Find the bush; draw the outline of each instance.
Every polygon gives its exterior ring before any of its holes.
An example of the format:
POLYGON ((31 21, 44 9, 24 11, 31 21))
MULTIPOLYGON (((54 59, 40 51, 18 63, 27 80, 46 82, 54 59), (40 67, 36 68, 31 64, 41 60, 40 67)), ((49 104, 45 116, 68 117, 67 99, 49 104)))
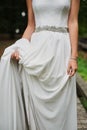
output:
POLYGON ((81 3, 79 15, 79 31, 80 37, 87 37, 87 0, 81 0, 81 3))

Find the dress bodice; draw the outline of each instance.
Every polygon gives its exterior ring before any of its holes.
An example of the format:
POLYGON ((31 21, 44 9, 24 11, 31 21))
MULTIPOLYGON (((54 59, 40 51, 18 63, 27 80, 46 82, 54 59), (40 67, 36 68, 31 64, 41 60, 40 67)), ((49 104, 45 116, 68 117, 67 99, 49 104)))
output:
POLYGON ((68 14, 69 14, 70 5, 71 1, 70 3, 71 0, 52 0, 54 1, 48 0, 32 0, 33 9, 35 17, 36 27, 41 26, 50 26, 63 27, 67 27, 68 14))

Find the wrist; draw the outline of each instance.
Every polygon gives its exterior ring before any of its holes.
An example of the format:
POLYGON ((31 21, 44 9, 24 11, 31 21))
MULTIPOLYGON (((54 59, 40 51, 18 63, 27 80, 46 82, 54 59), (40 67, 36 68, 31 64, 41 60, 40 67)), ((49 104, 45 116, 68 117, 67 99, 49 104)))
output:
POLYGON ((71 61, 78 62, 78 57, 73 57, 71 56, 69 60, 71 61))
POLYGON ((76 58, 78 58, 78 54, 71 54, 71 57, 76 58))

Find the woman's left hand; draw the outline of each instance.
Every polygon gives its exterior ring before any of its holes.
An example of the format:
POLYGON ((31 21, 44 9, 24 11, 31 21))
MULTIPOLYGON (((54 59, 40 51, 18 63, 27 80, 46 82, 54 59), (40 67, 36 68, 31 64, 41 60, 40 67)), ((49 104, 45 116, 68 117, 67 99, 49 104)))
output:
POLYGON ((76 73, 78 66, 77 61, 76 60, 72 60, 70 59, 68 64, 67 73, 69 76, 70 74, 70 77, 74 76, 75 72, 76 73))

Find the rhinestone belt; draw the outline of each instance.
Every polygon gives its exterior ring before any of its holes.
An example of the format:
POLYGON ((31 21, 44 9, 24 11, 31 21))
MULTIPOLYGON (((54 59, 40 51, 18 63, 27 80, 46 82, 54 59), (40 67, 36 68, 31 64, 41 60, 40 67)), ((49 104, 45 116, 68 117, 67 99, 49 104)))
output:
POLYGON ((37 27, 36 26, 35 32, 46 31, 44 30, 48 31, 59 32, 65 33, 68 33, 69 31, 67 27, 59 27, 51 26, 47 26, 39 27, 41 26, 37 27))

